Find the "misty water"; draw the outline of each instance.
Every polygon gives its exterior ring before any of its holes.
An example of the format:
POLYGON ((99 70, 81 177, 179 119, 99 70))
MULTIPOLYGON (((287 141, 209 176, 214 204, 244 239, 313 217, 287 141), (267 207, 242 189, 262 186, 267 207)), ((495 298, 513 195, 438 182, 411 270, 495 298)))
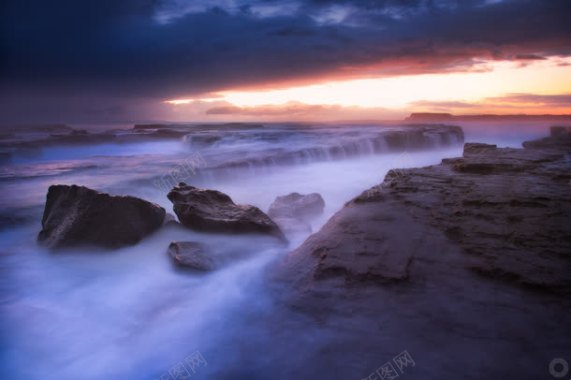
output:
MULTIPOLYGON (((169 371, 197 351, 208 365, 198 365, 192 378, 239 379, 288 378, 288 369, 312 365, 309 358, 327 345, 328 337, 336 333, 319 326, 314 321, 279 304, 268 290, 265 275, 269 266, 308 237, 308 231, 290 235, 288 248, 278 244, 270 238, 199 233, 179 228, 164 228, 135 246, 112 251, 82 248, 53 252, 36 244, 47 188, 53 184, 76 184, 115 194, 129 194, 157 203, 172 213, 172 206, 166 197, 167 189, 180 180, 199 187, 216 189, 228 193, 236 203, 254 205, 265 211, 276 197, 294 192, 322 194, 326 204, 325 213, 310 224, 315 233, 346 202, 366 189, 381 182, 388 169, 425 166, 439 163, 442 158, 462 155, 462 144, 443 147, 437 139, 423 150, 415 150, 405 145, 398 149, 382 146, 382 138, 375 142, 379 126, 358 126, 312 129, 275 126, 234 131, 210 131, 176 140, 46 147, 30 153, 15 153, 11 162, 0 166, 2 193, 0 208, 7 225, 0 231, 0 300, 1 378, 15 380, 64 379, 168 379, 169 371), (204 241, 225 258, 225 266, 204 275, 175 269, 166 253, 169 242, 176 241, 204 241)), ((543 129, 532 128, 526 133, 513 133, 513 129, 479 135, 469 129, 466 140, 481 140, 517 147, 522 141, 545 134, 543 129)), ((399 127, 385 127, 383 131, 399 130, 399 127)), ((363 374, 356 369, 354 379, 363 374)))

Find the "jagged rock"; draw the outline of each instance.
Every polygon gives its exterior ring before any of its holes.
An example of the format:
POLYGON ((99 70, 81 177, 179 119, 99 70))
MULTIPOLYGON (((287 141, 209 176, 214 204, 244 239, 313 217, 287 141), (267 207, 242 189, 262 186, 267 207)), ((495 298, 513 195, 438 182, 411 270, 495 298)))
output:
POLYGON ((169 246, 168 253, 176 266, 201 271, 210 271, 216 268, 215 262, 209 255, 206 248, 203 244, 196 242, 172 242, 169 246))
POLYGON ((270 206, 268 214, 271 218, 291 218, 304 219, 318 216, 322 214, 325 206, 325 202, 319 193, 314 193, 303 195, 296 192, 283 196, 278 196, 270 206))
POLYGON ((48 191, 42 222, 42 229, 38 236, 38 241, 51 248, 81 245, 91 245, 109 248, 116 248, 135 244, 161 227, 165 218, 165 210, 157 205, 138 198, 127 196, 113 196, 81 186, 51 185, 48 191))
POLYGON ((233 233, 252 233, 269 234, 285 241, 285 237, 277 224, 258 208, 250 205, 236 205, 229 196, 216 190, 201 189, 181 183, 169 192, 168 198, 173 204, 173 209, 179 220, 184 226, 199 231, 233 233))

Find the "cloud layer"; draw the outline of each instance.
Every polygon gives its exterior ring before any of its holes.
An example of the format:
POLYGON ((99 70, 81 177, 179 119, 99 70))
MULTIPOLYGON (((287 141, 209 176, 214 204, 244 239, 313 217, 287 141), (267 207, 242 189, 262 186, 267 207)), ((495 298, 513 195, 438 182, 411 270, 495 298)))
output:
POLYGON ((111 96, 127 103, 132 99, 153 100, 205 94, 229 88, 260 87, 282 83, 300 83, 321 78, 350 78, 461 70, 468 70, 484 59, 535 60, 554 55, 567 56, 571 54, 571 24, 568 19, 571 3, 566 0, 405 0, 349 0, 339 1, 317 0, 187 0, 125 0, 121 1, 37 0, 9 0, 0 4, 0 89, 3 100, 17 96, 48 94, 52 97, 68 97, 78 93, 100 102, 103 108, 124 106, 106 103, 111 96))

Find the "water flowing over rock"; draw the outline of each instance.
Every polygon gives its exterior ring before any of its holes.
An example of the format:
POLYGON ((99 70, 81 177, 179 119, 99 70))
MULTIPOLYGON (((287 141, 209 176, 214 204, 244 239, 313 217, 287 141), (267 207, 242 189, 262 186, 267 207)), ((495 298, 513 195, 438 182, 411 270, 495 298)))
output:
POLYGON ((172 242, 169 246, 168 253, 176 266, 201 271, 210 271, 216 268, 215 261, 209 256, 207 248, 203 244, 196 242, 172 242))
POLYGON ((268 234, 285 241, 285 237, 277 224, 258 208, 250 205, 236 205, 229 196, 216 190, 201 189, 181 183, 169 192, 168 199, 174 204, 173 209, 179 220, 184 226, 198 231, 232 233, 253 233, 268 234))
POLYGON ((38 241, 51 248, 84 245, 90 245, 108 248, 117 248, 135 244, 161 227, 165 218, 165 210, 157 205, 138 198, 127 196, 114 196, 96 191, 82 186, 52 185, 48 191, 42 222, 42 229, 39 234, 38 241))
MULTIPOLYGON (((223 169, 244 167, 249 168, 264 167, 278 165, 296 165, 324 161, 345 159, 370 155, 404 151, 415 151, 456 146, 463 143, 464 137, 462 129, 456 126, 436 125, 402 125, 395 127, 381 127, 375 126, 343 129, 339 127, 335 128, 309 128, 305 130, 277 130, 257 131, 253 134, 248 132, 239 132, 229 135, 218 132, 222 138, 215 143, 218 148, 222 147, 226 144, 233 144, 244 141, 257 141, 268 144, 268 149, 261 152, 257 150, 243 152, 241 159, 237 159, 212 166, 216 169, 223 169), (273 141, 290 141, 291 149, 285 149, 281 146, 272 147, 273 141)), ((200 134, 186 136, 188 141, 192 141, 194 137, 200 134)))

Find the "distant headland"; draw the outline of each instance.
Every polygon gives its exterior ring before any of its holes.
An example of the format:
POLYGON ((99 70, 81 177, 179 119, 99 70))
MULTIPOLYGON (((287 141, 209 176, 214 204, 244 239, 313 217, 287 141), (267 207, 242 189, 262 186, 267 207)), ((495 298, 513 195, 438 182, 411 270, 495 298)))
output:
POLYGON ((503 115, 491 114, 454 115, 449 113, 412 113, 404 119, 407 122, 479 122, 527 122, 534 121, 539 122, 543 121, 554 122, 571 122, 571 115, 560 115, 544 114, 538 115, 516 114, 503 115))

